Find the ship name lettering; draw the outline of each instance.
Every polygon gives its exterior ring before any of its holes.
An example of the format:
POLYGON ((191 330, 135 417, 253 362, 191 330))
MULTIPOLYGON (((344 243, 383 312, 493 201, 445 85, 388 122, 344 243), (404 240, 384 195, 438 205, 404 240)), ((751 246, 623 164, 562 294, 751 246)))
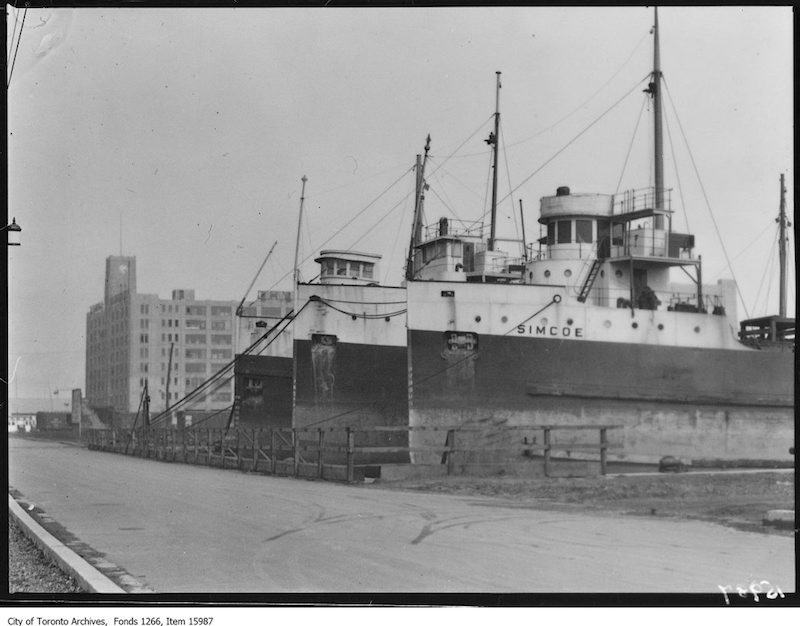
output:
POLYGON ((517 334, 527 334, 539 336, 564 337, 568 337, 583 338, 583 328, 574 328, 570 326, 549 326, 517 325, 517 334))

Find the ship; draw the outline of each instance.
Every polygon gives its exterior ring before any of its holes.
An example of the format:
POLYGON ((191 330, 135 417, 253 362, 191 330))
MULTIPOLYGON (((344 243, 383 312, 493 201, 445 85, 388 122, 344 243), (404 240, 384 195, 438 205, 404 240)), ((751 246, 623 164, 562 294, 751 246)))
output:
MULTIPOLYGON (((611 444, 617 460, 649 463, 670 455, 700 464, 785 461, 794 437, 794 319, 786 316, 784 294, 779 315, 738 322, 736 286, 731 279, 705 285, 693 234, 673 230, 672 192, 664 184, 658 13, 655 9, 653 69, 647 87, 654 115, 654 185, 615 193, 575 193, 566 184, 540 200, 541 237, 518 258, 502 250, 496 231, 500 71, 496 77, 497 103, 493 130, 486 141, 494 151, 490 231, 466 229, 445 216, 432 224, 424 224, 425 168, 431 137, 417 160, 416 201, 404 282, 398 287, 380 286, 373 279, 378 255, 331 250, 319 253, 320 281, 297 284, 293 339, 292 426, 409 426, 409 457, 387 461, 436 462, 434 457, 418 450, 444 443, 433 427, 464 428, 470 432, 468 446, 489 452, 509 447, 494 435, 510 427, 553 425, 616 426, 611 444), (689 285, 673 282, 672 269, 692 279, 689 285)), ((386 434, 377 433, 375 445, 389 445, 386 434)), ((780 221, 786 223, 782 184, 780 221)))

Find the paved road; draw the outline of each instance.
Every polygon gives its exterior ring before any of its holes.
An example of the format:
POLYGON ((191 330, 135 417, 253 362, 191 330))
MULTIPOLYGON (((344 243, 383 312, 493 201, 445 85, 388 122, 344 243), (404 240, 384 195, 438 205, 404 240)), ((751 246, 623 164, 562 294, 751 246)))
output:
POLYGON ((789 538, 741 532, 708 523, 532 510, 486 498, 403 492, 246 474, 234 471, 143 460, 56 443, 10 438, 9 443, 9 486, 144 585, 157 592, 544 592, 662 592, 717 593, 719 586, 768 580, 786 592, 794 590, 794 542, 789 538))

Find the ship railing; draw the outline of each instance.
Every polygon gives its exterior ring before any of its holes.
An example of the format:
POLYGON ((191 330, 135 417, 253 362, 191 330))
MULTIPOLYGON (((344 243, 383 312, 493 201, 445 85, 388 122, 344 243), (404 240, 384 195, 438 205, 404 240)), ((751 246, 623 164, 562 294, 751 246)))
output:
POLYGON ((423 234, 422 241, 428 241, 443 236, 449 236, 458 238, 482 240, 484 236, 484 227, 481 223, 467 225, 462 223, 455 225, 453 220, 446 218, 442 218, 439 222, 423 226, 423 234))
POLYGON ((90 450, 110 452, 162 461, 195 464, 267 474, 352 482, 380 472, 383 466, 405 466, 440 474, 466 473, 490 465, 509 466, 509 459, 524 463, 538 460, 544 476, 563 475, 567 463, 574 472, 576 463, 589 473, 607 474, 608 452, 620 448, 609 439, 609 433, 623 426, 611 425, 540 425, 493 427, 444 426, 428 427, 392 426, 305 428, 191 428, 85 429, 82 435, 90 450), (474 456, 490 454, 498 461, 474 461, 474 456), (489 438, 496 443, 487 447, 489 438))
MULTIPOLYGON (((658 301, 654 310, 685 312, 707 312, 719 315, 725 315, 725 308, 724 299, 718 294, 703 294, 703 306, 698 308, 697 292, 671 291, 666 292, 660 291, 655 292, 658 301)), ((629 289, 613 288, 598 288, 594 290, 597 304, 619 308, 630 308, 630 302, 631 294, 629 289)), ((642 308, 637 301, 634 308, 642 308)))
MULTIPOLYGON (((639 212, 650 211, 656 211, 657 204, 656 187, 648 187, 629 190, 615 194, 613 198, 613 215, 622 215, 639 212)), ((658 213, 671 213, 671 189, 662 189, 662 206, 658 213)))

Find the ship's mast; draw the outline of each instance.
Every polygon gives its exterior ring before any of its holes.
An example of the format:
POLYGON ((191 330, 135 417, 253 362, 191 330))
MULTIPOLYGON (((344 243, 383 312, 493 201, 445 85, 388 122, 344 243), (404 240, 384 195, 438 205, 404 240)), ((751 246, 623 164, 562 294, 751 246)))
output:
POLYGON ((786 317, 786 229, 787 225, 785 201, 785 187, 784 174, 780 174, 780 181, 781 190, 780 201, 780 209, 778 221, 779 223, 779 253, 780 275, 779 310, 779 317, 786 317))
POLYGON ((493 170, 492 193, 490 231, 490 237, 488 243, 488 248, 490 251, 494 250, 495 240, 497 197, 498 148, 499 126, 500 113, 499 110, 499 94, 501 86, 500 79, 501 71, 496 71, 496 109, 494 117, 494 130, 486 141, 489 145, 493 146, 493 170))
POLYGON ((431 137, 428 135, 426 140, 424 160, 418 153, 416 163, 416 188, 415 205, 411 239, 409 251, 407 259, 406 276, 406 280, 413 280, 414 272, 415 247, 421 242, 422 232, 422 215, 424 203, 424 174, 430 146, 431 137))
POLYGON ((650 89, 653 100, 654 124, 654 152, 655 204, 656 213, 654 227, 662 230, 664 226, 664 218, 661 212, 664 208, 663 148, 662 113, 661 88, 660 45, 657 7, 654 7, 655 16, 654 21, 654 55, 653 70, 650 85, 650 89))

